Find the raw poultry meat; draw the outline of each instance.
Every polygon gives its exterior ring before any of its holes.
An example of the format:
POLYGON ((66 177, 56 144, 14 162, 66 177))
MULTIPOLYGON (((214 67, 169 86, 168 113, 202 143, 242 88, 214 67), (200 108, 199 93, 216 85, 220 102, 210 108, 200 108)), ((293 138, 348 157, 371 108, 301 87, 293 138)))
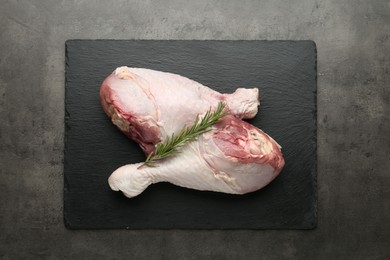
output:
POLYGON ((160 182, 168 182, 180 186, 200 190, 214 191, 235 194, 242 194, 254 191, 263 187, 273 180, 280 172, 284 165, 284 160, 280 150, 280 146, 270 137, 254 126, 232 115, 228 115, 213 126, 212 130, 201 135, 194 141, 186 144, 177 155, 158 161, 158 167, 141 166, 142 163, 125 165, 116 170, 109 178, 109 186, 116 191, 121 191, 130 198, 138 195, 146 189, 150 184, 160 182))
POLYGON ((138 142, 146 155, 155 150, 155 145, 166 137, 178 132, 183 126, 191 124, 198 114, 202 115, 209 109, 215 109, 220 101, 225 103, 228 112, 240 118, 252 118, 257 114, 259 101, 257 88, 248 89, 238 88, 233 94, 222 94, 188 78, 175 74, 147 69, 124 67, 118 68, 103 81, 100 92, 100 99, 105 112, 116 126, 130 138, 138 142))

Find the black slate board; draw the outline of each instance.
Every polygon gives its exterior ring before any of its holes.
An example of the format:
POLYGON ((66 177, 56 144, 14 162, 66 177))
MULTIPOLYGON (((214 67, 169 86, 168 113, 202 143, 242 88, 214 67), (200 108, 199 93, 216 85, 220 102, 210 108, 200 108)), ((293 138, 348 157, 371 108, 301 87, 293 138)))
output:
POLYGON ((94 229, 115 228, 138 229, 310 229, 316 227, 316 47, 313 41, 211 41, 71 40, 66 42, 66 95, 64 181, 64 218, 66 227, 73 229, 94 229), (264 189, 245 195, 232 195, 210 192, 203 192, 177 187, 168 183, 160 183, 151 186, 137 198, 128 199, 119 192, 111 191, 106 181, 111 172, 125 164, 143 161, 144 157, 139 147, 118 131, 102 111, 98 96, 101 81, 117 67, 123 65, 148 68, 176 73, 188 77, 223 93, 233 92, 236 87, 258 87, 261 95, 260 113, 250 122, 272 136, 282 146, 286 164, 280 176, 264 189))

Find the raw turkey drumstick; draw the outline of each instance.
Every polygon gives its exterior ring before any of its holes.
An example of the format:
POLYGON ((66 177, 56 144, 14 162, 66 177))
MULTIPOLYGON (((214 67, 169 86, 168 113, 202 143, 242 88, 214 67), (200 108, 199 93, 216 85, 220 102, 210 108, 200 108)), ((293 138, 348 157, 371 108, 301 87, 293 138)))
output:
POLYGON ((201 115, 210 109, 215 109, 220 101, 225 103, 227 112, 241 118, 252 118, 257 114, 259 101, 257 88, 248 89, 238 88, 233 94, 222 94, 188 78, 176 74, 140 68, 119 67, 103 81, 100 92, 100 99, 105 112, 116 126, 130 138, 137 142, 146 154, 153 152, 156 144, 163 140, 168 136, 175 134, 185 125, 189 125, 197 115, 201 115))
POLYGON ((210 131, 199 136, 196 140, 181 147, 180 153, 168 158, 159 161, 157 167, 142 166, 143 163, 125 165, 116 170, 109 178, 109 186, 116 191, 121 191, 130 198, 138 195, 146 189, 150 184, 160 182, 169 182, 176 185, 192 189, 214 191, 235 194, 243 194, 257 190, 263 187, 273 180, 280 172, 284 165, 284 160, 280 150, 280 146, 270 137, 254 126, 229 114, 215 124, 210 131))

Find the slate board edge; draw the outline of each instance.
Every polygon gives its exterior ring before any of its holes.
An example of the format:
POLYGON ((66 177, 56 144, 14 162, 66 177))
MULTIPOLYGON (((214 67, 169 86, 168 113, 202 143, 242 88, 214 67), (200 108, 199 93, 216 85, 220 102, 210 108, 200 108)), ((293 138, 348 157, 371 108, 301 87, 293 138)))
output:
POLYGON ((315 163, 313 165, 312 173, 313 177, 314 195, 313 197, 314 203, 313 202, 314 208, 314 215, 313 217, 314 219, 312 223, 309 223, 309 228, 307 229, 313 229, 317 228, 318 222, 318 187, 317 183, 318 173, 318 71, 317 73, 318 65, 318 55, 317 46, 315 42, 311 41, 314 46, 314 54, 315 62, 314 60, 315 70, 315 80, 314 93, 313 93, 315 101, 314 104, 315 105, 313 113, 314 115, 315 132, 313 136, 313 144, 315 147, 316 155, 315 159, 315 163))
POLYGON ((68 45, 74 40, 67 40, 65 43, 65 60, 64 58, 65 66, 65 92, 64 113, 65 111, 64 118, 64 125, 65 129, 64 134, 64 150, 63 155, 64 157, 63 175, 64 184, 63 193, 63 198, 64 202, 63 213, 64 224, 67 229, 77 229, 73 227, 72 223, 69 222, 66 212, 67 204, 65 201, 66 195, 68 191, 68 184, 67 177, 65 174, 65 170, 67 166, 67 158, 66 154, 68 149, 67 148, 67 141, 66 143, 68 133, 67 129, 69 126, 68 122, 69 118, 69 114, 67 110, 67 106, 66 101, 67 101, 68 87, 67 89, 68 83, 68 68, 68 45))

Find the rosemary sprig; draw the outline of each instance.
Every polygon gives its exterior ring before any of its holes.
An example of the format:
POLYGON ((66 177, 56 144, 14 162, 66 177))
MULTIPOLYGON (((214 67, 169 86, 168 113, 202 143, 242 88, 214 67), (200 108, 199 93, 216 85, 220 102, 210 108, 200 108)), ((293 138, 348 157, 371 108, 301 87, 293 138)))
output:
POLYGON ((215 124, 219 120, 226 115, 223 111, 226 105, 220 101, 218 105, 214 112, 211 112, 211 109, 207 111, 204 117, 200 120, 198 115, 195 119, 193 125, 190 127, 187 126, 183 127, 177 135, 173 134, 169 136, 162 142, 156 144, 156 151, 149 154, 147 158, 141 166, 147 166, 151 167, 155 166, 156 161, 166 158, 175 154, 179 153, 179 148, 188 142, 194 141, 198 135, 202 134, 209 131, 211 126, 215 124))

